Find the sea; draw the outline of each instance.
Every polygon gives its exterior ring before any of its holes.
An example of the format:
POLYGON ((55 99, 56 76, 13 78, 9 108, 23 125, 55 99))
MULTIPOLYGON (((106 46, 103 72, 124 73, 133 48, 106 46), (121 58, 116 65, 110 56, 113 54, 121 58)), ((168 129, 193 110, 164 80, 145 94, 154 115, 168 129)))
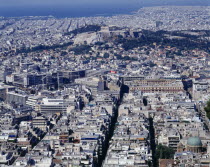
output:
POLYGON ((169 6, 173 5, 180 6, 209 6, 210 2, 210 0, 184 0, 186 1, 181 0, 177 2, 178 1, 172 0, 168 0, 166 4, 164 0, 164 3, 161 3, 161 0, 157 0, 155 1, 160 3, 154 3, 154 1, 150 3, 141 3, 139 2, 143 0, 136 0, 136 3, 132 3, 127 0, 128 3, 109 3, 101 5, 100 3, 95 4, 97 5, 91 4, 93 3, 82 5, 84 4, 70 5, 72 4, 66 5, 61 5, 63 4, 55 5, 22 5, 24 6, 18 5, 1 5, 0 3, 0 16, 5 17, 11 17, 32 16, 53 16, 57 18, 81 17, 107 16, 110 16, 122 14, 131 14, 136 11, 143 7, 160 6, 169 6))

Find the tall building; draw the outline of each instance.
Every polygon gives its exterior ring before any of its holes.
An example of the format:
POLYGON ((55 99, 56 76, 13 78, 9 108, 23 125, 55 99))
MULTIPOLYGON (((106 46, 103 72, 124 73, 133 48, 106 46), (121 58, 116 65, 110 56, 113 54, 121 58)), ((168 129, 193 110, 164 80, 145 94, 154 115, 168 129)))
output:
POLYGON ((42 101, 41 105, 40 103, 40 112, 46 115, 53 115, 59 113, 63 113, 67 111, 67 107, 70 106, 75 106, 77 105, 76 102, 74 102, 62 99, 49 99, 45 98, 42 101))

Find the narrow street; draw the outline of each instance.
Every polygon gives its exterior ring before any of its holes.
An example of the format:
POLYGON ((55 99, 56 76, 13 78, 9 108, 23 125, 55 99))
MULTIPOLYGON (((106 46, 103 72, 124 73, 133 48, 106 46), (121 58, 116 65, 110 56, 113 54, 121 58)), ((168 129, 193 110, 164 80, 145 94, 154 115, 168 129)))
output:
POLYGON ((150 141, 152 153, 152 158, 153 164, 152 162, 153 167, 157 167, 158 166, 155 154, 156 150, 155 136, 155 132, 153 124, 153 118, 149 118, 149 123, 150 127, 149 125, 150 137, 150 141))

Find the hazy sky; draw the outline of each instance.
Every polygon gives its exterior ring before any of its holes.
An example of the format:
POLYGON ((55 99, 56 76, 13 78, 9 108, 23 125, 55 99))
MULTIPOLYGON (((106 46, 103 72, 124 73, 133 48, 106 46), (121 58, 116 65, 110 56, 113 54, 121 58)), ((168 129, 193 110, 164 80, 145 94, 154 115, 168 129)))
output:
POLYGON ((49 6, 60 5, 84 5, 91 4, 102 5, 107 4, 107 5, 123 3, 124 4, 130 4, 132 3, 142 5, 152 4, 157 5, 169 5, 174 4, 172 5, 183 3, 181 4, 189 5, 193 4, 191 5, 199 4, 208 5, 210 4, 210 0, 0 0, 0 6, 26 6, 31 5, 42 6, 51 5, 49 6))

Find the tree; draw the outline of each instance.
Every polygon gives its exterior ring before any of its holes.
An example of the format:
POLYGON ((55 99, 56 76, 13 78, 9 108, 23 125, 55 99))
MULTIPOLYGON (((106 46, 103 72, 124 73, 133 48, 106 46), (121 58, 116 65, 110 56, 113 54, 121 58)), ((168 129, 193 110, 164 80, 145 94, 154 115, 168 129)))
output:
POLYGON ((152 62, 151 63, 150 61, 149 66, 152 67, 156 66, 157 65, 152 62))
POLYGON ((143 102, 144 106, 147 106, 148 103, 146 98, 143 98, 143 102))
POLYGON ((109 58, 109 53, 104 53, 103 57, 105 58, 109 58))
POLYGON ((115 52, 114 56, 115 55, 117 59, 122 59, 122 56, 120 54, 116 54, 115 52))
POLYGON ((88 52, 92 50, 91 47, 92 46, 86 45, 77 45, 79 46, 75 46, 75 47, 70 49, 69 51, 74 51, 75 55, 86 54, 90 53, 88 52))
POLYGON ((206 111, 206 115, 210 120, 210 99, 207 103, 206 107, 203 109, 206 111))
POLYGON ((159 159, 173 159, 174 157, 175 151, 170 147, 164 146, 161 144, 159 144, 156 148, 156 157, 157 161, 159 159))

